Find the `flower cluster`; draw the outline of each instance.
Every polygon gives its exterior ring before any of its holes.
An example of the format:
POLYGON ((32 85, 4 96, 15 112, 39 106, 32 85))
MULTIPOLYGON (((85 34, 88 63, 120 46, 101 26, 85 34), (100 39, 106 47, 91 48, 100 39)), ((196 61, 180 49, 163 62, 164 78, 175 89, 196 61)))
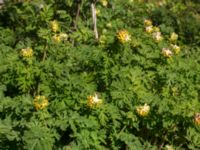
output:
POLYGON ((118 31, 117 35, 117 39, 118 39, 120 43, 126 43, 130 41, 131 39, 131 37, 128 31, 124 29, 119 31, 118 31))
POLYGON ((58 33, 60 34, 55 34, 52 38, 54 42, 58 43, 62 41, 64 41, 68 39, 68 35, 65 33, 58 33))
POLYGON ((59 25, 57 21, 55 20, 54 20, 50 22, 51 30, 56 33, 59 29, 59 25))
POLYGON ((181 51, 179 50, 181 50, 179 46, 173 43, 177 43, 176 42, 178 38, 178 35, 174 32, 172 33, 171 34, 169 40, 172 44, 171 43, 171 47, 176 55, 177 54, 181 51))
POLYGON ((33 52, 32 48, 28 48, 30 47, 23 49, 22 48, 20 52, 21 56, 26 57, 24 58, 29 58, 33 56, 33 52))
POLYGON ((147 19, 144 20, 145 29, 147 33, 152 33, 153 32, 153 28, 152 21, 147 19))
MULTIPOLYGON (((161 53, 162 53, 163 56, 167 58, 169 58, 174 54, 172 53, 178 54, 180 51, 181 50, 179 46, 175 44, 174 44, 177 40, 178 39, 178 35, 174 32, 172 33, 171 34, 169 40, 171 42, 170 49, 168 48, 163 48, 161 53)), ((152 37, 156 43, 158 43, 163 40, 163 38, 160 31, 160 28, 156 27, 152 25, 152 21, 148 19, 146 19, 144 20, 145 30, 147 33, 151 33, 152 35, 152 37)))
POLYGON ((142 117, 144 117, 148 115, 150 111, 150 106, 145 103, 143 106, 138 106, 136 109, 137 114, 142 117))
POLYGON ((90 95, 87 99, 87 103, 88 107, 93 108, 99 106, 103 103, 103 100, 98 98, 98 96, 95 92, 94 96, 90 95))
POLYGON ((145 19, 144 22, 145 27, 145 31, 148 33, 152 33, 152 36, 154 40, 158 43, 158 42, 162 41, 163 37, 162 36, 159 28, 155 26, 152 25, 152 21, 148 19, 145 19))
POLYGON ((180 47, 178 45, 172 44, 171 43, 171 47, 175 54, 178 54, 180 51, 180 47))
POLYGON ((196 125, 200 125, 200 113, 196 113, 194 116, 194 122, 196 125))
POLYGON ((58 42, 64 41, 68 39, 68 35, 65 33, 58 33, 59 29, 59 25, 57 21, 55 20, 50 22, 51 28, 51 30, 55 33, 52 38, 52 40, 56 43, 60 43, 58 42))
POLYGON ((46 97, 45 96, 41 96, 40 95, 36 96, 33 102, 34 104, 35 109, 37 110, 46 108, 48 104, 48 101, 46 97))
POLYGON ((154 41, 158 43, 158 42, 162 41, 163 38, 160 31, 155 31, 157 32, 153 32, 152 37, 153 35, 153 39, 156 40, 154 41))
POLYGON ((177 34, 173 32, 172 34, 171 32, 171 35, 169 39, 170 42, 172 43, 174 43, 170 45, 170 49, 168 48, 163 48, 162 51, 163 56, 168 58, 172 56, 174 54, 172 53, 177 54, 179 53, 181 49, 178 45, 174 44, 176 42, 178 38, 178 35, 177 34))
POLYGON ((148 33, 152 33, 153 31, 154 30, 152 24, 151 26, 147 26, 145 29, 146 32, 148 33))
POLYGON ((169 58, 171 57, 173 53, 172 52, 171 50, 167 48, 163 48, 162 51, 163 56, 169 58))

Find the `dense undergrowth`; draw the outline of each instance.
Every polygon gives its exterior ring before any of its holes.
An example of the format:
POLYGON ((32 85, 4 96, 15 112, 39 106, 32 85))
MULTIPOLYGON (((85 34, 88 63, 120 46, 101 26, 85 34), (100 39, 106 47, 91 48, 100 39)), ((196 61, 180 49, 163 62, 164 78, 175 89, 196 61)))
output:
POLYGON ((196 0, 159 0, 155 1, 135 0, 97 0, 26 0, 22 1, 6 0, 0 11, 0 145, 0 149, 57 150, 67 149, 80 150, 128 149, 133 150, 158 150, 187 149, 196 150, 200 149, 200 23, 200 3, 196 0))

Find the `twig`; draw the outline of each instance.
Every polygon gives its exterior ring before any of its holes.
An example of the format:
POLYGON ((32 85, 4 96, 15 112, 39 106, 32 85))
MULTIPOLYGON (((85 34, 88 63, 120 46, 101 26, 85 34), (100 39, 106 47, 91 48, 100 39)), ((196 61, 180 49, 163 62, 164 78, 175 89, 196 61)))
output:
POLYGON ((46 57, 47 53, 46 55, 47 44, 47 42, 44 47, 44 51, 42 61, 43 63, 45 61, 46 57))
POLYGON ((77 9, 76 16, 74 24, 74 28, 77 29, 77 25, 80 13, 80 7, 81 3, 79 2, 77 6, 77 9))
POLYGON ((92 16, 94 28, 94 30, 95 37, 98 41, 98 36, 97 23, 96 10, 95 5, 93 2, 91 5, 92 12, 92 16))
POLYGON ((168 131, 164 132, 163 136, 164 134, 162 142, 159 147, 159 150, 161 150, 163 147, 165 143, 165 140, 167 136, 167 132, 168 131))
POLYGON ((161 150, 162 149, 165 142, 163 141, 159 147, 159 150, 161 150))

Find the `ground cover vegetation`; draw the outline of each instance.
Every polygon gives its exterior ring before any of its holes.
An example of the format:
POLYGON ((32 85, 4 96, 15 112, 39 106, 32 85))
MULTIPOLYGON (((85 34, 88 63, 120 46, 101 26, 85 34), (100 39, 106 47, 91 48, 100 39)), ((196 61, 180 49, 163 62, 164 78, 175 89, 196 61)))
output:
POLYGON ((0 9, 0 149, 54 150, 102 150, 107 149, 120 150, 182 150, 186 149, 195 150, 200 149, 200 16, 200 5, 199 0, 94 0, 5 0, 0 9))

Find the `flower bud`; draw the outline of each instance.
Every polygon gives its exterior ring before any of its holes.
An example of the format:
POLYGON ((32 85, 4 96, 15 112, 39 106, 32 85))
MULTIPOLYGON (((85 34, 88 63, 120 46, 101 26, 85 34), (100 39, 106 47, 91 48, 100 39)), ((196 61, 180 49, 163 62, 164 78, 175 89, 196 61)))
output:
POLYGON ((53 32, 57 32, 59 28, 59 25, 57 21, 55 20, 50 22, 51 28, 53 32))

